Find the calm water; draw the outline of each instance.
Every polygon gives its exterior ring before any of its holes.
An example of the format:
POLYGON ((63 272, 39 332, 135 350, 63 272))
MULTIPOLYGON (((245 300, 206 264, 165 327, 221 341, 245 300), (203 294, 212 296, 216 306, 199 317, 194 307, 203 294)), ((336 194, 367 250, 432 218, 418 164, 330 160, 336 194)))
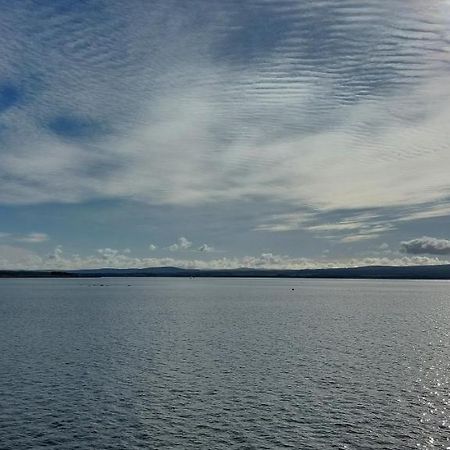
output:
POLYGON ((410 281, 163 279, 105 279, 101 280, 0 280, 0 449, 54 448, 67 449, 199 448, 212 449, 261 449, 268 448, 331 449, 369 449, 450 448, 450 282, 410 281))

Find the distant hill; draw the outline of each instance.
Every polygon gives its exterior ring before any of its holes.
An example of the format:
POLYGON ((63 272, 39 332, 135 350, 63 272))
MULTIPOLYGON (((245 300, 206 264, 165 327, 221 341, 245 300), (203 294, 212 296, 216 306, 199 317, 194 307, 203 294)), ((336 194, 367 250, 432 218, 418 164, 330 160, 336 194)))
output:
POLYGON ((17 271, 13 270, 0 270, 0 278, 73 278, 77 275, 62 271, 31 271, 21 270, 17 271))
POLYGON ((214 270, 210 269, 186 269, 174 267, 156 267, 139 269, 135 268, 127 269, 115 269, 109 268, 62 271, 16 271, 0 270, 0 278, 70 278, 89 277, 93 278, 106 277, 215 277, 268 278, 320 278, 353 279, 450 279, 450 265, 426 266, 373 266, 345 268, 308 269, 298 270, 264 269, 243 268, 214 270))

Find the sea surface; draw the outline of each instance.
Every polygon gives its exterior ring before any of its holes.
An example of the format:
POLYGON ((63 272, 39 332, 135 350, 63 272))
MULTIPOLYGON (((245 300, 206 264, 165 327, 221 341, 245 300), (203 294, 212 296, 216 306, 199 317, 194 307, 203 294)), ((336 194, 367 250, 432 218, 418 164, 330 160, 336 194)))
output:
POLYGON ((279 449, 417 449, 450 448, 450 281, 367 281, 339 280, 112 278, 106 279, 0 280, 0 449, 279 449))

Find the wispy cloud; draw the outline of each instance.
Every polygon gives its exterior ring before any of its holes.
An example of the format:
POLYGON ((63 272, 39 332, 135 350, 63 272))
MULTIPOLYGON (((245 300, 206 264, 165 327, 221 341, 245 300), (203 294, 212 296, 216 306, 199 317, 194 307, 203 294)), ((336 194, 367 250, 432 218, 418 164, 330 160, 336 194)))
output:
POLYGON ((24 235, 20 235, 15 237, 14 240, 20 242, 34 244, 45 242, 49 240, 49 236, 47 234, 43 233, 38 233, 35 232, 24 235))
POLYGON ((395 229, 395 219, 382 218, 379 214, 371 213, 358 213, 350 214, 344 211, 339 219, 333 222, 328 221, 324 221, 323 215, 319 213, 306 213, 300 216, 288 214, 275 216, 271 218, 271 222, 257 227, 256 230, 263 231, 283 231, 304 230, 310 232, 323 238, 333 240, 345 244, 374 239, 378 238, 381 234, 395 229))
POLYGON ((317 212, 310 212, 302 211, 300 212, 294 212, 272 215, 263 223, 259 224, 255 227, 255 231, 267 231, 272 232, 293 231, 301 229, 313 223, 318 216, 317 212))
POLYGON ((343 237, 339 240, 339 242, 344 243, 351 243, 369 240, 378 238, 380 236, 377 234, 354 234, 356 235, 351 235, 343 237))
POLYGON ((407 212, 400 217, 396 218, 398 222, 403 222, 426 219, 450 216, 450 205, 445 202, 443 204, 433 205, 418 205, 420 209, 416 211, 411 212, 407 212))
MULTIPOLYGON (((0 84, 0 205, 95 202, 99 201, 136 202, 168 209, 196 208, 207 212, 211 206, 225 205, 231 224, 245 204, 248 227, 258 231, 290 234, 299 230, 307 236, 346 244, 376 239, 412 222, 450 216, 450 158, 448 128, 450 117, 449 30, 450 2, 442 0, 432 2, 314 1, 259 0, 203 3, 195 0, 186 5, 170 0, 135 3, 131 9, 119 0, 111 0, 92 8, 89 2, 68 2, 63 9, 55 3, 33 3, 33 15, 22 1, 5 3, 0 20, 1 69, 0 84)), ((197 244, 177 240, 169 250, 209 253, 209 236, 205 234, 197 244)), ((46 241, 36 233, 22 241, 30 244, 46 241)), ((112 257, 105 251, 96 257, 112 257)))
MULTIPOLYGON (((169 7, 163 2, 139 6, 123 15, 123 3, 110 2, 107 9, 94 12, 82 7, 62 11, 48 6, 32 19, 39 33, 34 34, 32 50, 24 49, 20 56, 28 77, 23 87, 11 84, 5 88, 6 133, 3 138, 9 150, 3 152, 1 173, 5 179, 0 201, 15 203, 54 201, 72 202, 101 197, 132 198, 144 201, 185 205, 258 196, 323 210, 395 206, 443 200, 448 193, 448 136, 443 131, 450 118, 448 78, 444 62, 447 47, 445 17, 450 8, 443 0, 422 8, 415 2, 367 4, 349 0, 345 7, 335 2, 293 2, 289 8, 274 1, 251 3, 254 36, 244 34, 247 22, 239 4, 222 5, 216 2, 206 11, 195 2, 189 10, 169 7), (31 85, 35 71, 45 78, 39 91, 31 85), (400 34, 396 23, 400 18, 406 22, 400 34), (257 35, 259 46, 249 46, 257 35), (352 15, 352 5, 358 7, 358 14, 352 15), (334 18, 331 26, 326 17, 334 18)), ((7 8, 3 20, 15 25, 1 38, 5 52, 2 65, 11 71, 19 57, 14 45, 24 39, 23 10, 18 6, 7 8)))

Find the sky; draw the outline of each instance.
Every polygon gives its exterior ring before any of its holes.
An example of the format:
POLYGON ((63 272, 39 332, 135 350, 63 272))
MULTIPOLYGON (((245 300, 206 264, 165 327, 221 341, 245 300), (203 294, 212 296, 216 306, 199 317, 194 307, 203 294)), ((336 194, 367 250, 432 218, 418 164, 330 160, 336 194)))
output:
POLYGON ((8 269, 175 266, 204 268, 245 267, 303 268, 390 264, 398 265, 446 263, 450 255, 450 0, 393 0, 91 0, 0 0, 0 268, 8 269))

